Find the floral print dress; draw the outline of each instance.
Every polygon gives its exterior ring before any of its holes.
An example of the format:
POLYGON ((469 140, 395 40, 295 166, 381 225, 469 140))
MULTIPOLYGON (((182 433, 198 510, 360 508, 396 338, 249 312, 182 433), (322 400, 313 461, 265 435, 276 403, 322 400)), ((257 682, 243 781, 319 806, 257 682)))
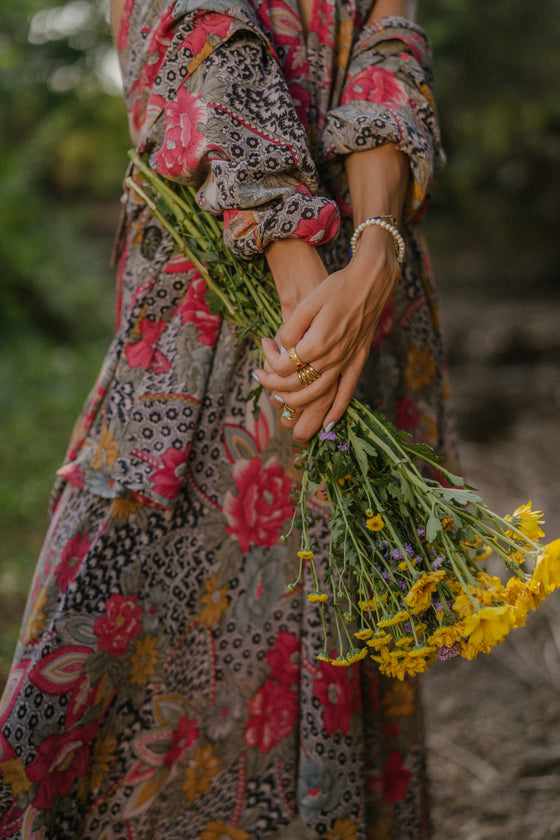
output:
MULTIPOLYGON (((264 838, 291 840, 419 840, 428 836, 424 759, 416 682, 381 679, 372 662, 341 669, 315 659, 323 644, 320 613, 306 598, 313 585, 307 577, 293 593, 286 586, 295 577, 297 544, 278 541, 291 514, 291 438, 277 429, 276 412, 265 398, 257 420, 245 398, 253 385, 254 352, 206 305, 204 281, 187 261, 172 250, 169 238, 147 210, 125 191, 123 221, 117 242, 118 296, 116 336, 77 426, 53 496, 51 524, 33 581, 17 652, 0 709, 0 840, 246 840, 264 838)), ((421 29, 397 17, 366 25, 371 0, 315 0, 309 34, 304 40, 296 0, 128 0, 118 38, 125 96, 136 145, 163 175, 197 185, 199 205, 224 218, 226 244, 244 259, 261 252, 272 239, 296 236, 318 246, 330 271, 346 263, 351 210, 343 170, 343 155, 391 141, 409 156, 411 172, 402 281, 382 316, 358 395, 440 451, 446 449, 445 376, 429 263, 412 223, 423 207, 427 188, 442 159, 430 89, 429 53, 421 29)), ((317 498, 313 534, 319 558, 326 545, 325 511, 317 498)))

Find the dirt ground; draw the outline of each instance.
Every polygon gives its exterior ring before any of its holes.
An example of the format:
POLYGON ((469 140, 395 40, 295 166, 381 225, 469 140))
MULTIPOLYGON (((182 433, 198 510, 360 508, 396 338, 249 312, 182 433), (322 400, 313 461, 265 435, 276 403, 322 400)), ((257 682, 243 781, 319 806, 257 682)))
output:
MULTIPOLYGON (((514 631, 495 651, 472 662, 456 660, 435 664, 423 680, 433 806, 434 840, 551 840, 560 836, 560 597, 557 592, 529 620, 526 628, 514 631)), ((461 441, 460 450, 464 474, 494 509, 503 514, 532 498, 534 508, 545 511, 547 539, 560 538, 560 447, 558 443, 560 398, 560 305, 523 301, 480 305, 460 295, 444 295, 443 308, 451 365, 452 385, 461 441)))

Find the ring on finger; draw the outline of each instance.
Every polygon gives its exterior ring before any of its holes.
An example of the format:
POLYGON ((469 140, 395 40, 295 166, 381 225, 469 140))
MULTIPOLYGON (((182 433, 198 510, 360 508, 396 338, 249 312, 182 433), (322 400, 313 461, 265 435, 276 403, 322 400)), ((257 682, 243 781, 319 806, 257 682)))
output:
POLYGON ((309 385, 321 376, 319 372, 313 368, 311 364, 307 363, 301 368, 297 370, 297 374, 300 384, 303 386, 309 385))
POLYGON ((301 360, 296 352, 295 347, 290 347, 287 351, 288 356, 290 360, 298 370, 304 367, 306 363, 301 360))
POLYGON ((282 412, 282 417, 288 420, 295 420, 298 416, 297 410, 293 408, 286 403, 284 403, 284 408, 282 412))

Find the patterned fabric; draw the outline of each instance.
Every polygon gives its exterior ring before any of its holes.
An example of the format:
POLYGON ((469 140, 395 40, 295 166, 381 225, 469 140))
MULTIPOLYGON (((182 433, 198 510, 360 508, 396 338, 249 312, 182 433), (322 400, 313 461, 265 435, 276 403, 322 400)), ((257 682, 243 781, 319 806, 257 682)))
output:
MULTIPOLYGON (((102 371, 76 427, 54 496, 51 523, 35 575, 13 667, 0 709, 0 840, 224 840, 314 840, 421 840, 428 836, 423 748, 416 681, 394 682, 379 677, 371 662, 343 669, 315 660, 323 642, 319 610, 306 599, 313 585, 306 574, 299 589, 287 591, 298 561, 294 541, 278 542, 291 512, 291 439, 277 428, 275 412, 266 398, 257 421, 245 400, 255 362, 249 345, 236 343, 232 328, 207 309, 204 283, 191 265, 172 251, 169 239, 146 209, 125 194, 125 221, 119 236, 117 332, 102 371)), ((297 236, 319 245, 330 271, 345 264, 348 242, 348 203, 340 154, 396 140, 411 159, 410 213, 417 212, 441 155, 428 87, 429 65, 424 38, 416 26, 396 19, 364 28, 369 3, 315 0, 310 34, 304 43, 295 0, 244 3, 128 0, 120 36, 121 59, 133 134, 160 172, 198 185, 201 205, 225 216, 227 243, 242 256, 251 256, 276 237, 297 236)), ((382 316, 358 395, 443 452, 447 445, 444 365, 428 260, 418 236, 409 227, 402 281, 382 316)), ((315 500, 317 558, 326 556, 325 510, 315 500)))

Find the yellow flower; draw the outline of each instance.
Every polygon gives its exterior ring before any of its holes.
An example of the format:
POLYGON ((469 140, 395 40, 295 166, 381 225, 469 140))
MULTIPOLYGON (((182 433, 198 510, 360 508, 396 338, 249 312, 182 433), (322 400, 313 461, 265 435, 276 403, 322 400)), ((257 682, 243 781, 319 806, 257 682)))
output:
POLYGON ((401 663, 405 669, 405 674, 412 675, 423 673, 425 672, 431 660, 431 659, 420 655, 416 656, 408 655, 401 663))
POLYGON ((402 648, 406 648, 413 644, 415 640, 412 636, 403 636, 395 642, 396 646, 402 648))
POLYGON ((24 633, 24 643, 27 644, 38 639, 43 629, 46 619, 46 613, 44 612, 48 599, 46 587, 43 587, 39 592, 36 597, 32 607, 31 613, 27 622, 24 633))
POLYGON ((351 663, 347 658, 342 656, 339 656, 334 659, 330 661, 333 666, 342 667, 349 667, 351 663))
POLYGON ((384 628, 398 624, 409 619, 411 615, 406 611, 400 611, 400 612, 390 617, 381 620, 377 622, 377 627, 384 628))
POLYGON ((117 740, 114 733, 109 733, 106 737, 96 741, 91 752, 88 768, 88 773, 80 779, 78 786, 78 798, 85 801, 90 793, 96 795, 100 790, 106 774, 110 771, 110 765, 116 759, 117 740))
POLYGON ((376 532, 380 530, 385 527, 385 523, 381 515, 382 514, 377 514, 367 519, 365 524, 368 530, 376 532))
POLYGON ((445 531, 446 531, 450 530, 453 526, 454 525, 454 521, 452 517, 445 517, 441 522, 442 525, 445 531))
POLYGON ((430 384, 433 380, 436 368, 434 360, 430 351, 427 347, 423 347, 413 344, 409 349, 407 355, 407 362, 403 374, 404 379, 408 388, 413 391, 418 390, 430 384))
POLYGON ((225 823, 221 819, 216 821, 208 822, 205 829, 202 831, 200 836, 201 840, 229 840, 250 840, 250 835, 245 831, 225 823))
POLYGON ((205 606, 199 615, 199 621, 209 627, 215 622, 219 621, 229 604, 227 595, 228 585, 218 588, 217 581, 217 573, 212 573, 209 579, 204 581, 204 585, 206 592, 200 599, 205 606))
POLYGON ((482 607, 465 619, 465 635, 468 643, 476 648, 481 652, 487 653, 505 638, 511 629, 515 621, 514 609, 509 605, 482 607))
POLYGON ((423 574, 412 586, 404 599, 405 603, 416 612, 421 612, 427 609, 431 603, 432 595, 436 589, 438 583, 445 577, 446 573, 443 569, 423 574))
POLYGON ((307 550, 301 550, 297 552, 297 557, 304 560, 309 559, 313 559, 314 555, 313 551, 307 550))
MULTIPOLYGON (((513 526, 519 530, 526 537, 536 542, 541 538, 544 538, 545 534, 539 526, 544 523, 543 515, 542 511, 532 511, 532 500, 527 503, 517 508, 511 516, 507 515, 505 519, 511 522, 513 526)), ((514 536, 516 532, 508 531, 507 536, 514 536)))
POLYGON ((316 603, 326 602, 328 599, 328 595, 325 593, 316 592, 312 592, 308 594, 307 598, 309 602, 316 603))
POLYGON ((367 646, 358 650, 353 651, 348 653, 346 657, 348 663, 352 664, 363 659, 368 653, 367 646))
POLYGON ((349 819, 342 820, 340 819, 336 819, 333 826, 332 830, 325 835, 327 840, 358 840, 357 829, 355 824, 349 819))
POLYGON ((435 647, 452 647, 464 634, 464 628, 465 626, 463 621, 459 621, 454 624, 440 627, 429 636, 428 642, 435 647))
POLYGON ((383 695, 382 702, 385 707, 385 713, 390 717, 407 717, 414 713, 415 709, 415 692, 413 686, 409 683, 394 683, 389 691, 383 695))
POLYGON ((25 770, 25 766, 22 760, 18 758, 11 758, 0 763, 0 773, 7 784, 11 786, 12 797, 15 799, 23 792, 30 790, 34 783, 27 777, 25 770))
POLYGON ((514 609, 516 613, 516 622, 515 626, 525 626, 527 612, 530 610, 534 611, 539 607, 542 600, 546 597, 540 584, 534 584, 533 581, 526 583, 521 580, 516 576, 512 576, 508 581, 506 589, 506 600, 514 609))
POLYGON ((354 633, 355 638, 362 640, 366 640, 370 638, 373 634, 372 628, 365 628, 354 633))
POLYGON ((489 575, 487 572, 479 571, 476 577, 477 581, 481 589, 485 590, 492 598, 492 600, 502 601, 506 599, 506 590, 499 577, 489 575))
POLYGON ((557 539, 546 545, 537 558, 532 578, 532 583, 541 584, 543 594, 547 595, 556 589, 560 587, 560 539, 557 539))
POLYGON ((194 758, 184 772, 185 778, 182 787, 188 801, 192 803, 200 796, 207 792, 210 788, 213 777, 219 773, 219 760, 214 753, 212 746, 209 744, 197 749, 194 758))
POLYGON ((383 634, 382 636, 371 638, 367 641, 367 646, 371 648, 379 650, 380 649, 387 645, 392 641, 392 637, 388 634, 383 634))
POLYGON ((339 478, 338 481, 338 482, 341 486, 345 486, 344 485, 347 480, 351 478, 350 474, 346 474, 343 478, 339 478))
POLYGON ((145 686, 154 673, 159 657, 157 649, 157 638, 149 632, 144 638, 136 640, 135 647, 135 651, 131 658, 130 682, 137 685, 145 686))

